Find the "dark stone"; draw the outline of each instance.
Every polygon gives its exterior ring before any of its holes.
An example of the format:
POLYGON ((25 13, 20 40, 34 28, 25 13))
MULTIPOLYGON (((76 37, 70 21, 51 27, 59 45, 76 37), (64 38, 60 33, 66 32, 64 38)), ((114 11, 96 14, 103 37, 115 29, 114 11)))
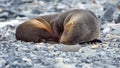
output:
POLYGON ((119 10, 120 8, 120 1, 118 1, 116 5, 118 8, 119 10))
POLYGON ((104 7, 104 11, 105 11, 103 15, 102 19, 108 21, 108 22, 112 22, 113 20, 113 15, 116 9, 116 6, 112 4, 106 3, 104 7))
POLYGON ((53 0, 43 0, 41 1, 48 2, 55 1, 53 0))
POLYGON ((120 23, 120 13, 115 21, 115 23, 120 23))
POLYGON ((13 64, 8 67, 10 68, 21 68, 23 67, 19 64, 13 64))
POLYGON ((25 15, 21 14, 17 14, 16 17, 27 17, 25 15))
POLYGON ((40 59, 33 59, 33 61, 32 59, 33 63, 41 63, 43 61, 40 59))
POLYGON ((75 65, 77 68, 82 68, 82 64, 80 62, 75 65))
POLYGON ((0 16, 0 21, 5 21, 9 18, 7 16, 0 16))
POLYGON ((31 13, 36 14, 41 14, 42 13, 39 9, 35 9, 31 11, 33 12, 31 13))

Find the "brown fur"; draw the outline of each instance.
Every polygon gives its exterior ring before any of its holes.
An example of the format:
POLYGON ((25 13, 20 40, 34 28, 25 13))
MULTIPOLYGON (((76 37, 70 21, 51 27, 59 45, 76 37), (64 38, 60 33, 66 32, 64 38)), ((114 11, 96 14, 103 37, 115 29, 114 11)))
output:
POLYGON ((41 16, 36 18, 31 19, 25 22, 18 26, 18 28, 16 30, 16 38, 19 40, 21 40, 29 42, 33 41, 34 42, 39 42, 43 41, 43 38, 47 43, 47 41, 60 42, 58 43, 69 44, 74 44, 86 42, 91 41, 98 38, 99 34, 99 24, 97 19, 93 12, 92 12, 88 10, 76 9, 74 10, 73 10, 62 13, 50 15, 41 16))

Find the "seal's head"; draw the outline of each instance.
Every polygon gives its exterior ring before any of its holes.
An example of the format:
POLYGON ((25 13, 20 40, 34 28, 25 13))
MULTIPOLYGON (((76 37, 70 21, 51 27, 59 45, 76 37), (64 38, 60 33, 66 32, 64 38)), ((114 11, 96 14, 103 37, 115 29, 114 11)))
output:
POLYGON ((77 19, 77 18, 74 17, 73 20, 71 17, 70 21, 67 22, 64 26, 64 30, 60 39, 60 43, 67 44, 77 44, 75 43, 80 42, 78 41, 81 33, 81 29, 80 24, 77 19))
POLYGON ((86 42, 91 41, 95 39, 97 39, 97 38, 99 34, 98 31, 99 33, 99 29, 97 19, 96 20, 95 16, 88 12, 84 13, 80 13, 75 15, 71 17, 69 21, 65 24, 64 25, 64 30, 60 39, 60 43, 66 44, 70 45, 68 44, 72 45, 86 42))

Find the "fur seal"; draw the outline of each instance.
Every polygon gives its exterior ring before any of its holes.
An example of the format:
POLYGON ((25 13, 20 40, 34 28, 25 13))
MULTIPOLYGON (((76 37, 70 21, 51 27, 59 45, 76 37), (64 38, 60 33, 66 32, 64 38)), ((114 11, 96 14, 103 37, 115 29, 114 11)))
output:
POLYGON ((72 45, 70 44, 75 44, 87 42, 92 41, 98 38, 99 37, 100 29, 98 20, 94 13, 88 10, 78 9, 73 9, 75 10, 71 10, 66 12, 49 15, 46 15, 34 18, 27 21, 19 25, 16 30, 16 39, 19 40, 25 41, 28 42, 33 42, 37 43, 38 42, 42 42, 43 40, 47 41, 45 42, 50 41, 59 43, 68 44, 72 45))

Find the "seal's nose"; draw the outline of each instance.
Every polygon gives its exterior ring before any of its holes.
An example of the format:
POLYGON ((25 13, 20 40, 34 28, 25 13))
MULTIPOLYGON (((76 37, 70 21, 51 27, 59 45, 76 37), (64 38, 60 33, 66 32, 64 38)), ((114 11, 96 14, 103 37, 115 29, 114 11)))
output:
POLYGON ((61 35, 60 42, 60 43, 64 44, 71 45, 71 44, 67 38, 68 37, 62 36, 61 35))
POLYGON ((61 43, 65 44, 67 41, 66 37, 65 36, 61 36, 60 40, 60 44, 61 43))

